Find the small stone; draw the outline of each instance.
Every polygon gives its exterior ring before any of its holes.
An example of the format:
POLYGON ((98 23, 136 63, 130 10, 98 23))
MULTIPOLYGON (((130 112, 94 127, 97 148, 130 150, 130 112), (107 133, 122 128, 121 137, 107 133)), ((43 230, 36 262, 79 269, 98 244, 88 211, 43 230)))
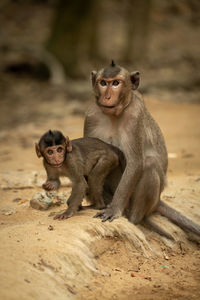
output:
POLYGON ((168 266, 164 265, 160 266, 164 269, 170 268, 168 266))
POLYGON ((13 202, 18 202, 22 199, 19 197, 15 198, 14 197, 13 202))
POLYGON ((52 231, 53 229, 54 231, 54 227, 51 225, 49 225, 48 228, 48 230, 52 231))
POLYGON ((7 209, 9 210, 5 209, 2 209, 2 214, 6 216, 8 216, 13 214, 17 211, 16 210, 12 208, 13 209, 7 209))
POLYGON ((48 193, 44 192, 40 193, 42 192, 37 192, 37 193, 33 195, 32 199, 30 201, 30 206, 35 209, 40 210, 47 210, 53 203, 52 199, 49 197, 48 193))
POLYGON ((156 288, 160 288, 162 286, 159 284, 154 284, 153 287, 156 288))
POLYGON ((25 282, 30 283, 30 280, 26 279, 24 279, 25 282))
POLYGON ((20 200, 16 203, 19 205, 25 204, 28 200, 23 199, 21 200, 20 200))

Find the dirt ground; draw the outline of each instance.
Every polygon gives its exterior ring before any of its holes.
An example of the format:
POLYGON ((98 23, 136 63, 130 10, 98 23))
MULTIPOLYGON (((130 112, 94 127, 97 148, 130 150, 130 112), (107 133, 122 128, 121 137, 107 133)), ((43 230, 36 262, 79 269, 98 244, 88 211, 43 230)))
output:
MULTIPOLYGON (((67 104, 63 102, 59 104, 63 116, 47 118, 45 122, 39 120, 37 123, 29 122, 25 125, 20 124, 15 128, 4 129, 0 134, 0 255, 0 298, 5 300, 18 299, 113 299, 200 299, 199 283, 200 279, 200 260, 199 243, 191 241, 192 237, 187 235, 180 229, 162 217, 155 216, 169 232, 174 235, 176 242, 168 241, 144 226, 134 226, 123 218, 116 220, 112 223, 103 224, 98 220, 92 218, 94 211, 83 211, 68 220, 62 221, 53 220, 52 216, 54 212, 64 209, 65 205, 54 207, 46 211, 35 210, 29 206, 30 198, 42 188, 27 183, 33 171, 38 172, 42 171, 42 161, 37 158, 34 151, 34 144, 45 130, 52 128, 60 129, 73 138, 82 136, 83 116, 73 116, 67 114, 67 104)), ((146 104, 160 125, 165 137, 169 154, 168 185, 162 196, 163 200, 200 224, 200 210, 199 206, 200 196, 200 105, 196 104, 163 102, 147 97, 146 104)), ((56 110, 57 104, 51 103, 51 110, 56 110)), ((62 191, 70 191, 70 188, 61 188, 62 191)))

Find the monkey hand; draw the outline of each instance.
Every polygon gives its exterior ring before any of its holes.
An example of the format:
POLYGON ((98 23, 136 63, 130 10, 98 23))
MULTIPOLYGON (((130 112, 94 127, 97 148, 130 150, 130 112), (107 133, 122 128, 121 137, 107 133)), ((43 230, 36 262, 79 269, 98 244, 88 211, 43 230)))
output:
POLYGON ((49 181, 47 180, 42 186, 42 188, 48 191, 55 190, 59 188, 59 183, 58 185, 57 181, 49 181))
POLYGON ((102 219, 102 222, 104 222, 108 220, 110 221, 108 222, 112 222, 115 219, 121 216, 122 215, 119 209, 114 207, 111 205, 105 209, 102 210, 95 215, 94 218, 98 218, 98 217, 102 219))
POLYGON ((72 210, 67 209, 64 213, 56 215, 54 218, 54 220, 59 219, 57 220, 62 220, 72 217, 74 215, 74 211, 72 210))

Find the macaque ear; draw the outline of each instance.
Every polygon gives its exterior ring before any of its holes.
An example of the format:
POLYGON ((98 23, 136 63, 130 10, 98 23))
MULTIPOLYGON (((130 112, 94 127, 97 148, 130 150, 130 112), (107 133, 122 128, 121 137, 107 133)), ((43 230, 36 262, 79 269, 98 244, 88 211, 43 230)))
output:
POLYGON ((70 141, 68 136, 66 136, 66 146, 67 152, 72 152, 72 146, 71 141, 70 141))
POLYGON ((130 75, 130 78, 132 83, 132 87, 134 91, 135 90, 138 88, 140 80, 140 73, 138 71, 134 71, 136 72, 132 72, 130 75))
POLYGON ((95 86, 97 73, 96 71, 92 71, 91 74, 92 86, 94 87, 95 86))
POLYGON ((38 158, 42 157, 42 155, 40 149, 39 144, 35 143, 35 150, 38 157, 38 158))

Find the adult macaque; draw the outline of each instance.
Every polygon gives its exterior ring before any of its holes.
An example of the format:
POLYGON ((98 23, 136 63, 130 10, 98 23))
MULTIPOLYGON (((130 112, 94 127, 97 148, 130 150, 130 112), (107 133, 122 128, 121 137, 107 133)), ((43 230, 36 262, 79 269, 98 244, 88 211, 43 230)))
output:
POLYGON ((72 192, 67 202, 68 204, 68 209, 63 213, 55 216, 55 219, 60 219, 60 220, 68 218, 75 214, 81 205, 83 197, 85 196, 87 190, 88 197, 94 208, 101 209, 105 207, 102 193, 104 181, 108 174, 118 166, 120 161, 120 155, 123 156, 118 149, 112 146, 107 144, 100 140, 95 138, 81 138, 70 141, 68 137, 66 137, 59 131, 52 131, 50 130, 42 136, 38 144, 36 144, 36 152, 38 157, 43 157, 43 163, 47 173, 47 180, 43 185, 44 190, 54 190, 59 188, 60 184, 59 177, 66 176, 70 178, 72 182, 72 192))
POLYGON ((126 167, 123 173, 116 179, 117 172, 113 173, 109 176, 109 182, 106 180, 104 188, 106 194, 111 194, 110 198, 112 200, 109 206, 97 214, 96 217, 100 217, 103 221, 109 220, 110 221, 125 214, 132 223, 137 224, 146 219, 152 212, 157 211, 171 220, 179 226, 200 235, 200 226, 199 226, 169 207, 160 200, 160 195, 163 190, 165 185, 168 162, 167 152, 163 136, 159 127, 146 108, 141 95, 136 90, 139 85, 140 76, 139 72, 130 73, 125 69, 117 65, 112 61, 111 65, 97 72, 92 71, 92 83, 96 101, 89 109, 86 116, 84 127, 84 137, 95 137, 100 139, 119 148, 124 153, 126 161, 126 167), (115 182, 120 182, 117 186, 115 182))

